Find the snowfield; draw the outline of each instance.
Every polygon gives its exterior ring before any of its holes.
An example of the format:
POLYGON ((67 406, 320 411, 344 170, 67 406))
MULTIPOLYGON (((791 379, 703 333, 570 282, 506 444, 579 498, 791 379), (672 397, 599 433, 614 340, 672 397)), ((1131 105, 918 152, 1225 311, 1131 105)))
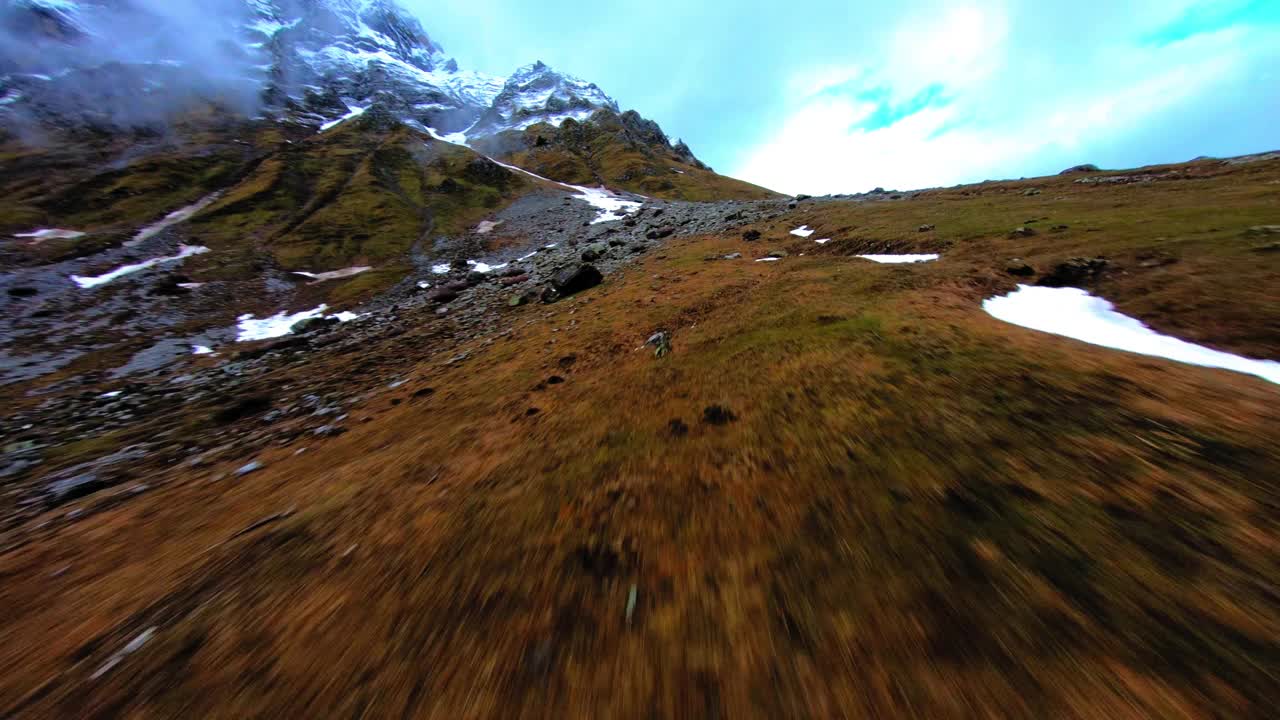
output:
POLYGON ((1220 368, 1257 376, 1280 385, 1280 362, 1255 360, 1211 349, 1157 333, 1136 319, 1116 312, 1112 304, 1079 288, 1055 288, 1020 285, 1016 291, 1007 295, 986 300, 982 308, 992 316, 1009 323, 1082 341, 1090 344, 1207 367, 1220 368))

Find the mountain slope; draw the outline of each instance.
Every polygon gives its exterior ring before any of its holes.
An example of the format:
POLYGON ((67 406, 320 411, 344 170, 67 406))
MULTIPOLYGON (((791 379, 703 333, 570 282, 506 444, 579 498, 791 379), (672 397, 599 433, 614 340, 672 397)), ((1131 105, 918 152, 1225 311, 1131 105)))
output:
POLYGON ((558 127, 545 123, 533 124, 522 132, 508 131, 473 142, 484 152, 557 181, 580 185, 605 185, 652 197, 674 200, 707 201, 731 199, 752 200, 782 197, 777 193, 736 179, 720 176, 696 158, 683 142, 672 143, 657 124, 632 111, 620 113, 601 108, 581 119, 565 118, 558 127))
MULTIPOLYGON (((641 214, 684 229, 608 274, 602 285, 550 306, 490 305, 473 323, 464 308, 519 292, 477 286, 446 307, 409 297, 328 332, 301 336, 254 359, 211 358, 135 380, 100 380, 51 391, 52 402, 12 398, 17 457, 43 460, 14 476, 12 500, 0 563, 5 573, 0 711, 13 716, 90 716, 98 713, 289 716, 319 704, 337 715, 575 717, 718 716, 1266 717, 1277 698, 1271 670, 1279 622, 1272 509, 1280 500, 1276 386, 1260 378, 1099 347, 1004 323, 982 310, 983 300, 1053 279, 1073 257, 1107 260, 1078 283, 1160 330, 1259 358, 1280 359, 1274 190, 1280 159, 1257 158, 800 202, 665 203, 641 214), (884 266, 859 254, 940 253, 931 263, 884 266), (666 354, 640 347, 659 330, 668 333, 666 354), (93 472, 95 484, 45 486, 93 472)), ((548 227, 543 242, 561 239, 568 223, 548 227)))

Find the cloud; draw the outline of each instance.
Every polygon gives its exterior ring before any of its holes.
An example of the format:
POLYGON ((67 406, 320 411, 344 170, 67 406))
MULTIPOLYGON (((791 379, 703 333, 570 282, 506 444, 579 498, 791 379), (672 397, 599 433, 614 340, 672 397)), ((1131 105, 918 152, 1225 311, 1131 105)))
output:
POLYGON ((1122 34, 1111 28, 1101 42, 1085 43, 1070 35, 1048 42, 1047 27, 1025 29, 1025 8, 1000 3, 952 4, 905 19, 893 35, 882 64, 799 72, 789 84, 788 115, 729 171, 734 176, 787 192, 832 193, 865 191, 877 187, 904 189, 950 185, 999 177, 1046 174, 1078 162, 1177 161, 1220 148, 1234 149, 1232 139, 1265 137, 1263 107, 1280 99, 1273 82, 1261 83, 1258 76, 1280 59, 1280 33, 1268 25, 1227 21, 1222 18, 1258 18, 1251 3, 1243 2, 1232 13, 1205 13, 1200 3, 1183 3, 1158 17, 1159 42, 1152 42, 1152 31, 1131 21, 1122 34), (1172 158, 1162 136, 1194 139, 1204 147, 1172 158), (1186 18, 1209 17, 1198 31, 1186 18), (1257 87, 1253 103, 1241 88, 1257 87))

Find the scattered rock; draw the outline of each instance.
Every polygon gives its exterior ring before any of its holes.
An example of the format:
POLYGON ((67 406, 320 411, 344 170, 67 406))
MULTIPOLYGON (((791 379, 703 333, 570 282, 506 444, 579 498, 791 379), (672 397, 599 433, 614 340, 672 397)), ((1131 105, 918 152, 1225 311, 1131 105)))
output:
POLYGON ((1059 264, 1048 274, 1041 279, 1038 284, 1042 286, 1053 287, 1080 287, 1092 281, 1108 267, 1108 261, 1103 258, 1071 258, 1059 264))
POLYGON ((657 240, 669 237, 675 233, 675 228, 667 226, 668 227, 657 228, 649 230, 646 234, 646 238, 650 240, 657 240))
POLYGON ((1022 194, 1024 196, 1035 196, 1040 195, 1042 191, 1037 188, 1029 188, 1024 190, 1022 194))
POLYGON ((512 286, 524 283, 530 280, 530 276, 526 274, 517 275, 517 276, 499 278, 499 284, 504 287, 512 286))
POLYGON ((935 229, 935 225, 929 224, 919 225, 918 232, 922 233, 934 231, 935 229))
POLYGON ((1011 237, 1031 237, 1037 235, 1037 231, 1035 229, 1024 226, 1014 229, 1010 234, 1011 237))
POLYGON ((712 405, 704 408, 703 419, 704 423, 717 426, 722 426, 728 424, 737 420, 737 416, 729 409, 720 405, 712 405))
POLYGON ((742 253, 736 252, 722 256, 722 259, 729 260, 734 260, 743 258, 742 253))
POLYGON ((1269 236, 1280 235, 1280 225, 1267 225, 1263 226, 1255 226, 1248 229, 1246 234, 1252 236, 1269 236))

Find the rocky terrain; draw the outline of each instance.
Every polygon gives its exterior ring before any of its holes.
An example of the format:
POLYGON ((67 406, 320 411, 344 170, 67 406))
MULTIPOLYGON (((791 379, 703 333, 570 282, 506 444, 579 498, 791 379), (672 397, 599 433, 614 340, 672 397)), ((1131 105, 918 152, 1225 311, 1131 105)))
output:
MULTIPOLYGON (((101 56, 102 24, 135 5, 81 0, 22 0, 4 5, 3 28, 27 34, 0 57, 0 577, 0 717, 115 717, 1270 717, 1278 704, 1280 498, 1280 153, 1113 171, 1086 164, 1049 177, 907 192, 790 198, 716 174, 654 123, 620 108, 597 88, 536 63, 500 80, 460 70, 411 16, 382 0, 233 1, 218 56, 234 74, 206 77, 183 65, 101 56), (124 112, 83 93, 191 80, 207 84, 124 112)), ((188 18, 160 13, 148 20, 181 28, 188 18)))

